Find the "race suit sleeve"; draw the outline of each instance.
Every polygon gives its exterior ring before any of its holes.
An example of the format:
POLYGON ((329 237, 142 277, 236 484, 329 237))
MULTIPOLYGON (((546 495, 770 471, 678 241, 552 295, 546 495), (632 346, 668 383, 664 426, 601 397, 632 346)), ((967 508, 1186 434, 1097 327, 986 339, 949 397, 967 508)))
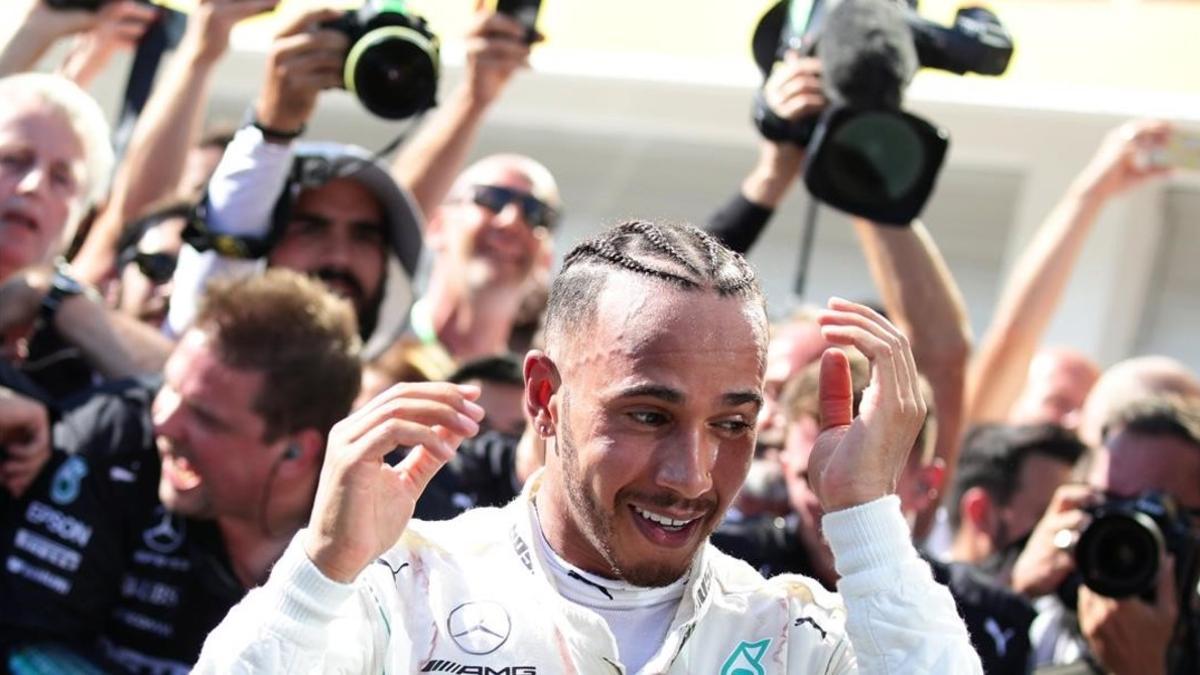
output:
POLYGON ((900 511, 898 498, 892 495, 855 507, 826 514, 822 519, 823 530, 833 552, 840 579, 838 588, 846 608, 846 629, 855 653, 858 668, 841 671, 868 674, 930 673, 982 674, 982 667, 949 590, 935 581, 928 565, 920 559, 911 541, 910 531, 900 511))
MULTIPOLYGON (((208 184, 207 197, 207 227, 214 232, 256 238, 266 237, 270 230, 273 208, 286 183, 292 160, 291 146, 266 142, 258 128, 249 126, 238 130, 228 146, 208 184)), ((209 280, 225 276, 254 273, 262 269, 262 261, 227 258, 214 251, 198 251, 185 244, 181 250, 173 280, 174 284, 165 330, 170 337, 178 337, 191 323, 195 315, 198 302, 209 280)))
POLYGON ((249 593, 208 636, 193 673, 382 673, 385 652, 404 648, 403 635, 389 632, 385 608, 378 602, 376 594, 362 576, 353 584, 344 584, 329 580, 308 558, 301 543, 302 530, 293 540, 274 568, 267 583, 249 593))

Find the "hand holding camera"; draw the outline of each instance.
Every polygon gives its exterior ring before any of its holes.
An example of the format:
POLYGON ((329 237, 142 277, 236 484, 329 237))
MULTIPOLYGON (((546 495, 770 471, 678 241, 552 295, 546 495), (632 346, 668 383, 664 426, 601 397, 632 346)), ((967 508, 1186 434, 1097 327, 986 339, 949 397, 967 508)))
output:
POLYGON ((22 30, 35 33, 50 41, 56 40, 72 34, 95 31, 95 38, 135 43, 145 31, 159 16, 159 9, 143 0, 112 0, 105 2, 97 0, 34 0, 29 6, 23 21, 22 30))
POLYGON ((321 25, 336 20, 342 15, 342 11, 325 8, 305 11, 292 17, 284 26, 272 43, 267 53, 267 75, 262 89, 254 107, 256 118, 260 125, 285 134, 296 134, 303 129, 313 112, 320 90, 341 87, 343 80, 343 66, 350 41, 344 33, 321 25))
POLYGON ((116 53, 135 48, 146 32, 159 17, 159 10, 153 6, 143 2, 132 0, 105 3, 93 12, 54 12, 58 14, 73 14, 85 16, 93 20, 92 26, 77 36, 59 71, 66 77, 85 87, 104 69, 116 53))
POLYGON ((776 64, 763 86, 763 96, 766 104, 775 115, 790 122, 818 115, 827 104, 821 79, 821 62, 815 57, 804 57, 794 50, 789 50, 782 61, 776 64))
POLYGON ((477 0, 475 7, 476 12, 466 35, 466 76, 464 80, 465 92, 471 103, 477 106, 487 106, 501 93, 516 71, 527 67, 531 48, 527 38, 540 40, 541 36, 509 14, 486 10, 484 0, 477 0))
POLYGON ((1034 529, 1012 572, 1011 586, 1017 592, 1031 598, 1046 595, 1055 591, 1075 569, 1073 550, 1079 532, 1085 528, 1091 517, 1085 509, 1097 501, 1097 494, 1087 486, 1075 484, 1067 484, 1058 487, 1045 514, 1034 529))
POLYGON ((1165 672, 1166 655, 1178 617, 1178 607, 1174 561, 1170 556, 1162 555, 1159 560, 1159 568, 1154 602, 1150 603, 1138 598, 1117 599, 1100 594, 1085 586, 1079 588, 1078 615, 1080 628, 1091 650, 1108 672, 1119 674, 1153 675, 1165 672))

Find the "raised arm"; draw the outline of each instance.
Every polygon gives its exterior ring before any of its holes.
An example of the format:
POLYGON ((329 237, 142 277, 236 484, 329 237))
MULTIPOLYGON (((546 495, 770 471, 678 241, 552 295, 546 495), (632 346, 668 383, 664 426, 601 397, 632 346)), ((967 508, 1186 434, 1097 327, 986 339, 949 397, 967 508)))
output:
POLYGON ((944 484, 948 483, 955 467, 963 424, 963 411, 967 365, 970 353, 972 336, 964 300, 933 238, 918 220, 909 227, 881 226, 856 218, 855 228, 863 247, 871 274, 891 319, 909 339, 918 370, 929 382, 933 392, 938 424, 935 454, 945 463, 944 484))
POLYGON ((466 64, 463 80, 396 157, 392 170, 397 182, 409 190, 424 213, 428 214, 444 200, 458 174, 462 170, 485 115, 519 69, 527 67, 531 46, 525 43, 525 28, 511 17, 484 9, 484 0, 477 0, 475 13, 466 37, 466 64))
MULTIPOLYGON (((745 254, 759 237, 777 208, 796 182, 804 160, 804 148, 792 142, 764 139, 759 143, 759 154, 755 165, 743 180, 737 193, 710 217, 706 229, 729 247, 745 254)), ((789 51, 784 60, 778 63, 764 84, 762 93, 765 103, 779 118, 791 122, 817 114, 826 104, 821 85, 821 64, 816 58, 804 57, 789 51)))
POLYGON ((157 10, 135 0, 119 0, 107 3, 97 11, 54 9, 41 0, 12 0, 6 3, 0 27, 0 77, 33 69, 44 54, 57 40, 72 34, 90 30, 99 24, 121 25, 138 34, 157 16, 157 10))
MULTIPOLYGON (((242 127, 231 140, 207 187, 207 228, 213 232, 262 239, 270 233, 272 209, 283 190, 292 166, 292 138, 304 128, 314 111, 321 90, 338 87, 342 81, 341 71, 348 42, 344 34, 320 25, 341 15, 332 9, 311 9, 293 14, 271 43, 266 59, 264 83, 253 104, 256 126, 242 127), (262 129, 274 130, 286 136, 268 135, 262 129)), ((167 318, 167 332, 178 336, 190 325, 208 280, 221 276, 252 272, 260 262, 226 257, 213 250, 200 252, 186 244, 181 251, 173 280, 174 288, 167 318)))
POLYGON ((929 568, 917 555, 894 492, 899 477, 926 412, 914 359, 903 333, 871 309, 835 298, 818 318, 824 338, 834 345, 853 346, 871 361, 871 378, 856 419, 852 413, 853 399, 849 364, 844 352, 828 349, 821 358, 819 404, 821 430, 808 461, 809 481, 826 514, 821 522, 840 576, 838 587, 847 608, 847 629, 861 673, 927 672, 932 673, 982 673, 982 668, 948 590, 934 581, 929 568))
POLYGON ((207 107, 213 70, 228 48, 230 31, 238 21, 274 8, 278 0, 202 0, 189 19, 187 30, 174 56, 158 79, 155 88, 136 126, 123 161, 115 177, 110 200, 100 215, 73 264, 82 278, 96 284, 112 270, 116 253, 115 246, 123 227, 152 203, 178 192, 188 153, 198 140, 207 107))
POLYGON ((43 266, 26 269, 11 276, 0 286, 0 333, 24 325, 31 325, 41 312, 43 320, 51 321, 54 328, 65 341, 78 348, 91 366, 102 375, 110 379, 118 379, 160 371, 174 345, 154 329, 130 317, 107 308, 98 293, 85 287, 82 292, 64 295, 49 315, 43 308, 45 299, 50 292, 55 275, 53 268, 43 266))
MULTIPOLYGON (((368 672, 376 659, 363 650, 370 643, 377 655, 383 640, 370 626, 378 610, 351 601, 359 574, 397 542, 411 518, 416 502, 438 469, 447 461, 463 438, 476 433, 484 410, 472 401, 479 396, 479 388, 440 383, 399 384, 382 393, 332 429, 309 527, 299 533, 263 587, 249 594, 208 637, 195 673, 280 672, 307 665, 309 672, 368 672), (399 446, 414 447, 397 466, 388 466, 383 457, 399 446), (330 639, 333 635, 353 635, 349 645, 330 639)), ((392 623, 392 632, 401 630, 401 622, 392 623)))
POLYGON ((1145 150, 1164 143, 1170 132, 1170 126, 1160 121, 1143 120, 1128 123, 1110 132, 1089 164, 1075 179, 1017 260, 1005 285, 991 323, 980 341, 977 353, 967 373, 966 418, 969 423, 1006 421, 1023 388, 1030 363, 1058 306, 1076 263, 1097 218, 1110 199, 1168 171, 1151 166, 1142 155, 1145 150))
POLYGON ((94 80, 109 64, 113 56, 120 52, 134 48, 156 16, 155 9, 144 4, 137 7, 133 11, 144 12, 144 20, 130 20, 119 14, 114 14, 113 9, 117 7, 116 2, 102 7, 97 13, 97 21, 91 29, 77 35, 58 69, 58 73, 74 81, 82 88, 88 88, 94 80))

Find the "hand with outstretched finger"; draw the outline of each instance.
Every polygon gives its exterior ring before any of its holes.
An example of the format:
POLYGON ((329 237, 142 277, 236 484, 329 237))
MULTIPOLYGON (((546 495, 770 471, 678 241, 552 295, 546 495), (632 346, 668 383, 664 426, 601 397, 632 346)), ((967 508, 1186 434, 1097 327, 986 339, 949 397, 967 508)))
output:
POLYGON ((825 513, 857 506, 894 493, 898 479, 925 417, 926 407, 920 389, 916 366, 907 339, 894 325, 870 308, 834 297, 818 318, 823 337, 832 344, 856 348, 871 362, 871 379, 862 399, 858 416, 853 418, 853 392, 848 360, 845 354, 836 348, 826 350, 821 359, 819 405, 821 430, 809 459, 809 482, 825 513))
POLYGON ((344 583, 352 582, 364 568, 397 543, 413 514, 416 502, 436 472, 451 458, 462 439, 477 434, 484 410, 472 401, 480 396, 478 387, 437 382, 429 383, 402 383, 389 388, 332 428, 304 547, 308 556, 326 577, 344 583), (413 447, 396 467, 386 464, 383 457, 399 446, 413 447))

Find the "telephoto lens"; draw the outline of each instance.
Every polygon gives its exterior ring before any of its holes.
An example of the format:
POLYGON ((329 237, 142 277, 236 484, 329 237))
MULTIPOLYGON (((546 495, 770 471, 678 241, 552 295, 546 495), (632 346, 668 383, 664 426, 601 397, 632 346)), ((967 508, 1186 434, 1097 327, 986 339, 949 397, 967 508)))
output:
POLYGON ((365 108, 378 117, 393 120, 405 119, 435 106, 439 69, 439 43, 422 18, 405 12, 403 0, 369 0, 360 9, 347 11, 342 17, 326 26, 343 32, 349 37, 351 45, 347 53, 343 75, 345 88, 356 96, 365 108))
POLYGON ((1175 556, 1179 572, 1186 571, 1195 552, 1195 540, 1190 531, 1190 521, 1169 496, 1153 491, 1131 499, 1112 499, 1091 508, 1092 520, 1081 533, 1075 546, 1074 555, 1082 583, 1098 593, 1115 598, 1139 596, 1149 600, 1154 599, 1162 556, 1167 553, 1175 556))

